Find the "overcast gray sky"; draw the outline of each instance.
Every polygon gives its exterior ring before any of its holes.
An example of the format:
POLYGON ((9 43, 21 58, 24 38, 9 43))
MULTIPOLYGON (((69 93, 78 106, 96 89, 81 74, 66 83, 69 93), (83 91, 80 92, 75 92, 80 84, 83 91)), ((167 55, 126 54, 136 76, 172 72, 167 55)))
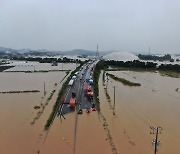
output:
POLYGON ((149 45, 151 48, 151 52, 168 53, 180 53, 180 0, 0 0, 0 46, 10 47, 18 49, 22 48, 43 49, 58 50, 85 49, 96 50, 96 44, 99 43, 100 50, 114 50, 136 52, 148 52, 149 45))

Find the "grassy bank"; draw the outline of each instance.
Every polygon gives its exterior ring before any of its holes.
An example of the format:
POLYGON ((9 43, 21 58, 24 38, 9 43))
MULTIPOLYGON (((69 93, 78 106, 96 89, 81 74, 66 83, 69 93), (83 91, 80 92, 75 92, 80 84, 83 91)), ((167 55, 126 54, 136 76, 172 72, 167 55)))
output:
POLYGON ((27 90, 23 91, 10 91, 0 92, 0 94, 14 93, 32 93, 41 92, 38 90, 27 90))
POLYGON ((131 82, 123 78, 121 78, 117 77, 112 74, 106 73, 106 75, 107 75, 113 79, 120 82, 125 85, 132 86, 142 86, 140 85, 142 84, 138 83, 131 82))
POLYGON ((113 67, 105 70, 108 71, 128 71, 143 72, 149 72, 154 73, 159 72, 160 75, 165 76, 171 77, 174 78, 180 78, 180 72, 172 71, 168 70, 164 70, 152 69, 139 68, 131 67, 133 68, 127 67, 113 67))
POLYGON ((112 67, 108 69, 105 70, 108 71, 129 71, 142 72, 155 72, 158 70, 154 69, 147 69, 143 68, 129 67, 113 67, 115 66, 112 67))
POLYGON ((108 93, 107 89, 105 89, 105 94, 108 101, 109 104, 111 101, 110 95, 108 93))
POLYGON ((105 73, 106 73, 104 69, 103 72, 102 77, 103 85, 105 85, 105 73))
POLYGON ((61 84, 63 80, 69 75, 70 71, 66 71, 66 74, 60 82, 61 84))
MULTIPOLYGON (((117 151, 115 146, 113 142, 112 136, 108 127, 108 125, 105 117, 101 111, 100 110, 99 94, 99 88, 98 84, 101 71, 101 70, 105 70, 107 67, 107 66, 104 62, 103 60, 100 60, 96 65, 94 69, 93 77, 94 81, 94 96, 96 103, 97 109, 100 117, 103 124, 103 126, 107 136, 107 138, 109 141, 109 145, 110 145, 112 149, 112 153, 115 154, 117 154, 117 151)), ((108 98, 108 102, 110 102, 110 97, 108 93, 107 92, 106 90, 106 97, 108 98)), ((104 74, 103 81, 105 81, 105 72, 104 74)), ((111 106, 110 107, 111 109, 111 106)))
POLYGON ((45 131, 46 129, 47 131, 53 122, 56 115, 58 111, 58 109, 60 105, 61 101, 60 103, 60 100, 64 95, 68 86, 68 84, 70 80, 75 73, 76 72, 80 69, 81 65, 78 67, 72 72, 71 73, 69 77, 67 79, 63 84, 61 89, 59 91, 58 96, 55 103, 53 107, 53 109, 44 127, 45 131))
POLYGON ((180 78, 180 73, 178 72, 168 71, 162 70, 158 72, 161 74, 159 75, 171 77, 174 78, 180 78))
POLYGON ((99 96, 99 88, 98 83, 101 71, 101 70, 105 70, 103 69, 107 68, 105 62, 106 61, 100 60, 96 65, 94 69, 93 77, 94 81, 94 97, 96 102, 97 110, 100 111, 100 107, 99 96))
POLYGON ((71 70, 40 70, 30 71, 26 70, 28 71, 5 71, 7 74, 8 72, 15 73, 23 72, 26 73, 42 73, 53 72, 57 72, 66 71, 66 72, 71 70))

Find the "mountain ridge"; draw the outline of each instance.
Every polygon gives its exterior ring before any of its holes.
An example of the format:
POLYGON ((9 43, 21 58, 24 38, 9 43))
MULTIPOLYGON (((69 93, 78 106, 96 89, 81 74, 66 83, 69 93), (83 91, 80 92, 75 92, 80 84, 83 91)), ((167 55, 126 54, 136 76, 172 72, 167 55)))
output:
MULTIPOLYGON (((32 55, 47 55, 45 54, 50 55, 81 55, 90 56, 94 56, 96 55, 96 51, 83 49, 76 49, 65 51, 57 51, 53 50, 41 49, 35 49, 37 50, 31 49, 15 49, 3 47, 0 47, 0 52, 2 53, 15 54, 32 55)), ((104 55, 111 52, 112 51, 101 51, 99 52, 100 56, 103 55, 104 55)))

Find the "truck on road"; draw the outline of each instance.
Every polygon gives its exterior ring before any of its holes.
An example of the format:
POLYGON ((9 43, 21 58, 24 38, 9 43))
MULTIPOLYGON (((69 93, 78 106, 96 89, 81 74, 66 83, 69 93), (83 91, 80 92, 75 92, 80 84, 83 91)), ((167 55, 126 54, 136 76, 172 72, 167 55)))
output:
POLYGON ((72 86, 74 82, 74 79, 71 79, 68 84, 70 86, 72 86))
POLYGON ((87 86, 84 87, 85 95, 89 100, 92 100, 93 98, 93 94, 92 87, 87 85, 87 86))
POLYGON ((76 104, 76 93, 74 92, 72 92, 72 96, 69 102, 69 104, 70 108, 74 108, 76 104))
POLYGON ((69 104, 70 108, 74 108, 76 104, 76 98, 71 98, 69 104))

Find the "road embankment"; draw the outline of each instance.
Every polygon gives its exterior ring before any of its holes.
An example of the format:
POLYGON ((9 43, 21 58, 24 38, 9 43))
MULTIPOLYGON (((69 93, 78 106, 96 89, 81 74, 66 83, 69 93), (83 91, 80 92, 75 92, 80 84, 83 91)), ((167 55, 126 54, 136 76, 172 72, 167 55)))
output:
POLYGON ((74 77, 75 72, 76 72, 80 69, 81 65, 78 67, 73 71, 71 73, 64 83, 63 83, 62 87, 59 91, 58 96, 55 103, 53 107, 53 109, 44 127, 45 130, 48 130, 51 125, 52 124, 57 113, 61 102, 60 101, 60 100, 64 95, 67 89, 68 85, 69 82, 72 77, 73 75, 74 77))

